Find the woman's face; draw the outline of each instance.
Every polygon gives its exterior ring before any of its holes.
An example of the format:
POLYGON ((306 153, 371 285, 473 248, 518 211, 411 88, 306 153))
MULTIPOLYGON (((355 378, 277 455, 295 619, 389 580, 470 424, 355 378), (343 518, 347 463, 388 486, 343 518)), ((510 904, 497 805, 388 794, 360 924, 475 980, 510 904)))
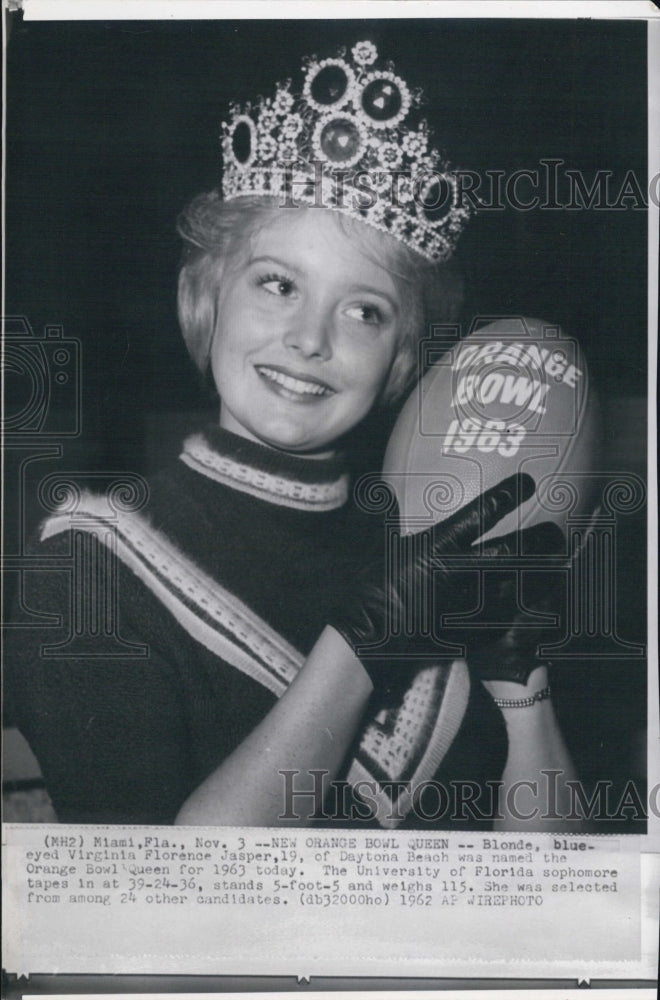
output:
POLYGON ((238 262, 230 262, 223 277, 212 355, 212 370, 221 401, 220 425, 240 435, 286 451, 323 455, 369 412, 385 382, 398 347, 398 330, 402 321, 400 296, 389 271, 366 257, 339 227, 332 212, 321 209, 283 209, 254 236, 238 262))

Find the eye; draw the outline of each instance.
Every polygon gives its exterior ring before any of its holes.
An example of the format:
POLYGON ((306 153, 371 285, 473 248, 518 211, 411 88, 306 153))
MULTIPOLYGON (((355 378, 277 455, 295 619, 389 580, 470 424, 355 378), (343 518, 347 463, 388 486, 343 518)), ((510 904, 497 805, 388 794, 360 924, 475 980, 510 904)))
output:
POLYGON ((266 274, 258 278, 258 285, 271 295, 279 297, 290 297, 295 290, 294 282, 285 276, 276 274, 266 274))
POLYGON ((347 313, 351 319, 355 319, 362 323, 370 325, 383 325, 385 318, 383 311, 377 305, 370 303, 361 303, 348 308, 347 313))

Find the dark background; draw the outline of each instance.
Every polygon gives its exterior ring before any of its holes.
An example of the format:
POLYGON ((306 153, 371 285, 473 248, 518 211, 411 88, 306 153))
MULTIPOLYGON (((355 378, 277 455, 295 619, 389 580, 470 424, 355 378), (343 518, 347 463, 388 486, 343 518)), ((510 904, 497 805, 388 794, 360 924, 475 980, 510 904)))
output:
MULTIPOLYGON (((409 83, 425 85, 425 114, 453 163, 476 171, 537 169, 541 158, 559 158, 591 182, 597 169, 611 170, 614 196, 628 170, 634 170, 643 189, 646 175, 646 25, 639 22, 460 20, 209 22, 24 22, 14 13, 7 55, 7 314, 25 316, 38 336, 49 323, 81 342, 82 434, 64 440, 60 458, 33 463, 18 489, 18 458, 10 453, 7 466, 7 552, 19 552, 22 538, 42 515, 33 485, 51 469, 151 471, 176 449, 180 428, 211 404, 183 347, 176 322, 175 287, 180 248, 175 229, 176 215, 191 196, 219 185, 221 164, 218 137, 228 102, 272 93, 274 81, 298 76, 303 54, 326 56, 369 37, 409 83)), ((559 323, 585 347, 602 396, 610 468, 643 474, 645 468, 647 255, 646 213, 629 208, 618 211, 495 211, 475 218, 458 252, 468 280, 465 320, 476 314, 523 313, 559 323)), ((583 661, 559 667, 558 704, 583 777, 643 778, 645 672, 635 661, 583 661)), ((619 518, 618 618, 620 631, 629 641, 644 641, 643 561, 646 549, 643 517, 619 518)), ((21 407, 22 376, 9 372, 7 405, 21 407)))

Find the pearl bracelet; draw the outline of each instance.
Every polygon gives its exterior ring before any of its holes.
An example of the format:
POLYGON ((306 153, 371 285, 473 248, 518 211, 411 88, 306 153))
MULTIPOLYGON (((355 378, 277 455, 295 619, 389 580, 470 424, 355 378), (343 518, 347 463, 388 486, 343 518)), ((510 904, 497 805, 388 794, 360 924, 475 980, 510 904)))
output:
POLYGON ((492 698, 496 705, 501 708, 524 708, 533 706, 536 702, 540 702, 549 698, 551 694, 551 689, 549 685, 529 696, 521 699, 492 698))

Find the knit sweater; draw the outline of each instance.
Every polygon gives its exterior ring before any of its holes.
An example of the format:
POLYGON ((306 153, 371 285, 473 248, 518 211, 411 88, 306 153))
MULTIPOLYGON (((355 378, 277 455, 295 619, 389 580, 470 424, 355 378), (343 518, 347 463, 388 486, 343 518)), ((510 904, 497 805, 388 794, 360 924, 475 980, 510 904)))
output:
MULTIPOLYGON (((379 529, 375 519, 355 509, 340 459, 316 460, 286 455, 213 427, 186 440, 179 462, 149 482, 148 496, 137 511, 114 497, 86 496, 45 522, 34 551, 36 569, 26 574, 23 606, 43 616, 43 625, 13 629, 7 644, 6 696, 11 714, 39 760, 59 820, 66 822, 170 824, 188 795, 235 749, 287 689, 324 627, 334 604, 349 592, 352 574, 368 535, 379 529)), ((368 779, 375 788, 372 825, 424 825, 411 813, 410 789, 430 779, 462 778, 479 783, 499 778, 506 748, 500 717, 479 685, 473 685, 469 700, 464 673, 450 666, 432 666, 410 672, 394 700, 375 691, 341 776, 351 785, 368 779)))

